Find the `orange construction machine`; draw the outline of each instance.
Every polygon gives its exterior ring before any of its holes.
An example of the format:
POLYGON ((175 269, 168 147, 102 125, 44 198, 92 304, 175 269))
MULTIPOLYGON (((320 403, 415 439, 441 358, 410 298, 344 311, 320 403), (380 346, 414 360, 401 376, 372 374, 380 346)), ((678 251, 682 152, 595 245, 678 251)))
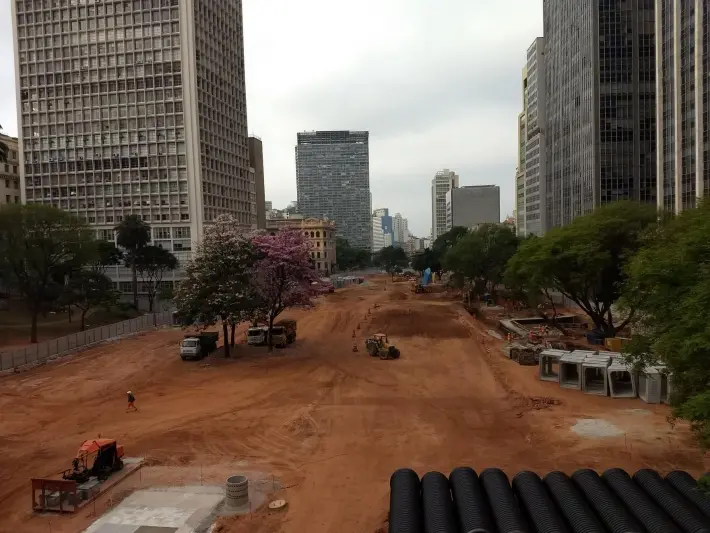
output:
POLYGON ((108 478, 112 473, 122 469, 123 465, 122 458, 124 454, 123 446, 118 444, 116 440, 99 438, 85 441, 79 449, 76 456, 73 460, 71 470, 65 470, 62 474, 62 478, 68 480, 72 480, 82 483, 88 481, 91 477, 95 477, 101 480, 108 478))

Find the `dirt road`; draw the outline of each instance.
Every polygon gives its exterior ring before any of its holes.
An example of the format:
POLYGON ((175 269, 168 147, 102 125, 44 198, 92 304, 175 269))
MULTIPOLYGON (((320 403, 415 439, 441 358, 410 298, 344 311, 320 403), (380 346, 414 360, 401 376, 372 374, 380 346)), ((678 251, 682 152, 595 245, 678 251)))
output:
POLYGON ((508 471, 622 467, 631 470, 647 466, 663 471, 679 467, 697 473, 703 471, 703 458, 684 427, 669 428, 666 407, 587 396, 536 380, 534 368, 521 367, 501 356, 494 339, 456 304, 440 294, 411 295, 407 284, 390 284, 379 280, 327 296, 315 310, 289 313, 298 320, 298 343, 269 357, 263 349, 238 346, 236 359, 224 360, 220 353, 204 363, 182 362, 176 354, 181 331, 161 331, 106 345, 63 361, 0 380, 0 532, 45 532, 78 533, 132 487, 161 483, 219 481, 237 467, 280 479, 289 510, 277 515, 258 512, 251 518, 225 520, 223 532, 310 533, 375 531, 386 518, 389 474, 400 466, 447 472, 462 463, 480 469, 494 465, 508 471), (146 456, 152 466, 97 502, 97 506, 70 517, 38 517, 30 514, 29 479, 68 468, 80 442, 98 435, 118 438, 130 456, 146 456), (368 357, 363 348, 363 336, 384 331, 403 353, 399 361, 382 361, 368 357), (604 419, 624 433, 612 438, 579 437, 570 427, 583 418, 604 419), (135 392, 141 412, 125 414, 125 392, 135 392), (360 351, 351 352, 355 341, 360 351))

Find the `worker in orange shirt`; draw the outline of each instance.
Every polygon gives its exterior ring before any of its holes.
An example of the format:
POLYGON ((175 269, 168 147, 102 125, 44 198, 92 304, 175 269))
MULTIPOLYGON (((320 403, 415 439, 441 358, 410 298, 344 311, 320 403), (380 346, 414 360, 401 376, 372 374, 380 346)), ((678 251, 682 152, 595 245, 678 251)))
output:
POLYGON ((128 391, 127 394, 128 405, 126 411, 126 412, 133 411, 138 411, 138 409, 135 404, 136 399, 135 398, 131 391, 128 391))

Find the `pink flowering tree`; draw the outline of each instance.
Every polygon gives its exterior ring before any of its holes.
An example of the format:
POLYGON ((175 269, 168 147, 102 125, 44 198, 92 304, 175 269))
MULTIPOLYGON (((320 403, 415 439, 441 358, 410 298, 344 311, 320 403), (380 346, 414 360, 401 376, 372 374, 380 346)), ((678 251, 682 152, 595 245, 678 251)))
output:
POLYGON ((284 229, 273 235, 262 233, 254 235, 251 239, 251 243, 259 257, 252 275, 253 290, 260 297, 263 314, 269 326, 268 342, 270 352, 273 348, 271 332, 275 320, 285 309, 299 307, 305 308, 313 306, 313 298, 324 291, 318 274, 312 264, 310 256, 310 244, 301 231, 291 229, 284 229))

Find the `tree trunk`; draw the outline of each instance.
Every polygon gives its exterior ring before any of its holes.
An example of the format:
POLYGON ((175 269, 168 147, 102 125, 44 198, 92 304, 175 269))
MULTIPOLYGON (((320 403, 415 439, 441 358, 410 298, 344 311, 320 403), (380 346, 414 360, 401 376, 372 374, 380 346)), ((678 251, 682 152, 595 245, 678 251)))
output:
POLYGON ((154 303, 155 298, 155 294, 153 294, 151 295, 149 291, 148 295, 149 305, 149 313, 153 313, 154 303))
POLYGON ((229 343, 228 330, 228 326, 226 320, 222 320, 223 333, 224 343, 224 352, 225 358, 229 358, 230 356, 229 343))
POLYGON ((230 341, 231 346, 234 346, 235 344, 235 335, 236 325, 237 324, 233 323, 231 325, 231 343, 230 341))
POLYGON ((84 331, 85 329, 85 318, 88 310, 83 310, 81 314, 81 320, 80 331, 84 331))
POLYGON ((273 315, 269 315, 268 336, 268 351, 271 352, 273 351, 273 340, 272 331, 274 319, 273 315))
POLYGON ((137 270, 134 260, 131 267, 132 271, 132 283, 133 293, 134 305, 138 310, 138 291, 137 270))
POLYGON ((31 343, 37 343, 38 321, 39 309, 31 309, 31 343))
POLYGON ((71 323, 72 321, 72 310, 71 305, 68 305, 67 308, 68 322, 71 323))

